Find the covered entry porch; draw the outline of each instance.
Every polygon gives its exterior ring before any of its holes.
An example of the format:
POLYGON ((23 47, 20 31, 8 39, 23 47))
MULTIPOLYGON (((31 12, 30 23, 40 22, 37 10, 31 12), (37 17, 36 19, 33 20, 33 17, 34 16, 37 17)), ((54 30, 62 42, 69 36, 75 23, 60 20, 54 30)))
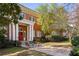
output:
POLYGON ((19 38, 18 39, 19 39, 19 41, 21 41, 21 45, 22 47, 27 47, 29 43, 30 44, 30 42, 32 42, 33 41, 33 37, 34 37, 34 29, 33 30, 34 22, 28 20, 24 20, 22 21, 23 20, 19 21, 19 31, 18 34, 19 34, 19 38), (21 32, 22 31, 22 32, 21 32), (22 33, 22 34, 21 34, 22 33))
POLYGON ((18 39, 20 43, 21 41, 21 46, 24 47, 28 47, 31 41, 32 43, 33 39, 33 29, 32 25, 23 23, 20 23, 19 26, 19 33, 18 31, 19 36, 18 39))
POLYGON ((26 42, 29 43, 33 41, 34 34, 34 30, 33 29, 34 22, 33 22, 26 20, 20 20, 18 24, 14 25, 16 24, 10 24, 9 27, 9 31, 10 29, 9 34, 9 39, 15 41, 19 41, 22 47, 27 47, 28 43, 27 45, 26 42))

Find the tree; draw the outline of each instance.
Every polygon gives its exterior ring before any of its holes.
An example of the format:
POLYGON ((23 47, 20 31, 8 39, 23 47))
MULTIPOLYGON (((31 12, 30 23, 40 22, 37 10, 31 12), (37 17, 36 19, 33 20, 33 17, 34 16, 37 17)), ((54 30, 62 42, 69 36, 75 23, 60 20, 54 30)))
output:
POLYGON ((58 31, 64 29, 62 30, 66 30, 68 25, 68 24, 67 20, 68 22, 67 12, 64 8, 63 6, 58 6, 55 4, 44 4, 40 6, 37 8, 37 10, 41 15, 40 20, 42 27, 42 31, 45 33, 49 32, 50 34, 52 30, 55 29, 55 30, 58 29, 58 31))
POLYGON ((49 34, 50 32, 49 26, 53 23, 52 16, 53 18, 53 14, 51 13, 50 12, 49 5, 48 4, 44 4, 40 6, 36 9, 41 15, 40 18, 40 20, 39 20, 42 26, 42 30, 44 34, 49 34))
MULTIPOLYGON (((21 11, 21 10, 18 4, 14 3, 1 3, 0 6, 0 27, 3 28, 6 26, 7 26, 11 23, 17 24, 18 22, 18 18, 21 11)), ((15 25, 15 27, 16 27, 16 26, 15 25)))
MULTIPOLYGON (((76 28, 76 33, 75 31, 76 35, 79 35, 79 4, 75 4, 76 9, 73 11, 77 14, 75 14, 76 16, 74 18, 75 22, 76 20, 74 32, 76 28)), ((72 11, 72 13, 73 13, 73 12, 72 11)))
POLYGON ((63 6, 59 6, 61 7, 57 7, 55 10, 55 13, 54 11, 50 11, 54 13, 54 20, 55 18, 54 23, 49 27, 60 32, 61 35, 63 31, 67 30, 68 24, 68 19, 67 14, 68 14, 66 10, 65 10, 63 6))

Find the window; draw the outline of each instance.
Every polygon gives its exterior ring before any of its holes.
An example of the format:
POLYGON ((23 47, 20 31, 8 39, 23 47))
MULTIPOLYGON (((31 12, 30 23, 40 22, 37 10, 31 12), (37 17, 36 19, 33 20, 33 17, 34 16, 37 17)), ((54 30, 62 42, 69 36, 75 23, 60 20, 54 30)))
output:
POLYGON ((31 16, 30 15, 29 20, 31 20, 31 16))
POLYGON ((32 15, 31 17, 30 15, 29 20, 34 21, 35 19, 32 15))
POLYGON ((35 21, 35 18, 33 16, 33 21, 35 21))
POLYGON ((19 18, 19 20, 22 20, 24 17, 24 13, 20 13, 19 18))
POLYGON ((28 14, 24 13, 24 19, 27 19, 27 15, 28 14))

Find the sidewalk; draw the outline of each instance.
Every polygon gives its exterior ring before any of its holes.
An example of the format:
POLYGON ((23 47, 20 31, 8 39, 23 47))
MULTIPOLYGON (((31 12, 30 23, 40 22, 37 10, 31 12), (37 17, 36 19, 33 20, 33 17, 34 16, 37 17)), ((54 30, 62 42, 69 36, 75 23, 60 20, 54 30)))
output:
POLYGON ((57 47, 45 48, 41 47, 43 48, 37 48, 39 47, 35 48, 31 48, 30 50, 33 50, 41 52, 54 56, 69 56, 69 54, 71 50, 71 48, 69 48, 57 47))
POLYGON ((54 56, 69 56, 69 54, 72 48, 71 47, 70 43, 58 43, 52 42, 54 43, 48 42, 50 43, 38 44, 38 47, 36 44, 36 47, 29 49, 32 50, 33 50, 41 52, 54 56))

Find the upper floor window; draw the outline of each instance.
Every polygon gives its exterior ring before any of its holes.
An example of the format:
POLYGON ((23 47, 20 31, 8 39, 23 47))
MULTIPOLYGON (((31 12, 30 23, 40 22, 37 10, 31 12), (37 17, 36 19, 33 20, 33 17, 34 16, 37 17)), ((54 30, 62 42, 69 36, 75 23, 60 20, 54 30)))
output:
POLYGON ((19 17, 19 21, 20 20, 24 19, 25 13, 20 13, 19 17))
POLYGON ((22 12, 21 14, 20 12, 19 19, 20 20, 26 19, 31 21, 35 21, 35 17, 34 16, 30 16, 30 15, 22 12))
POLYGON ((33 17, 33 21, 35 21, 37 19, 33 17))
POLYGON ((29 20, 34 21, 35 19, 32 15, 31 17, 30 15, 29 20))

